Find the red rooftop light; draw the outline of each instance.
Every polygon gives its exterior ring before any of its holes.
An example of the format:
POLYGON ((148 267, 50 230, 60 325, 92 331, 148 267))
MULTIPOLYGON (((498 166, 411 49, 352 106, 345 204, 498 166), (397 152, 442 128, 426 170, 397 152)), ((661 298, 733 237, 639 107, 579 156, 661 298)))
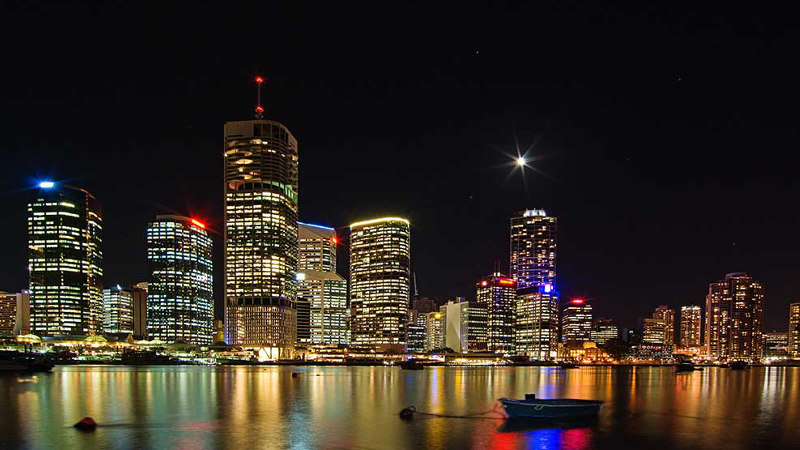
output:
POLYGON ((580 298, 575 298, 570 302, 573 304, 580 305, 585 303, 585 300, 580 298))
POLYGON ((255 81, 256 83, 261 84, 265 81, 264 80, 263 77, 259 76, 256 76, 255 81))
POLYGON ((255 111, 258 113, 262 113, 264 112, 264 108, 260 105, 258 105, 255 107, 255 111))
POLYGON ((498 282, 499 284, 504 285, 513 285, 514 283, 515 282, 511 279, 505 278, 500 278, 498 282))
POLYGON ((339 242, 338 238, 336 236, 332 236, 330 240, 334 245, 337 245, 339 242))
POLYGON ((203 223, 195 219, 191 219, 191 223, 196 226, 202 229, 205 229, 206 227, 207 226, 203 223))

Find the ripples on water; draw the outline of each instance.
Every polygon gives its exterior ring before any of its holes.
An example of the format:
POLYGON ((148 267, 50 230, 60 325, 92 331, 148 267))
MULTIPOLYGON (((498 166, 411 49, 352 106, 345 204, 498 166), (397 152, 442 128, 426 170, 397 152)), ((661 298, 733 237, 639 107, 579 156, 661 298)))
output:
POLYGON ((701 448, 800 447, 800 368, 755 368, 739 372, 713 368, 700 372, 675 375, 673 368, 586 367, 574 370, 530 367, 440 367, 408 372, 392 367, 163 367, 70 366, 56 368, 53 373, 34 377, 0 376, 0 448, 229 448, 240 450, 255 448, 643 448, 701 448), (537 424, 489 419, 416 418, 410 422, 401 421, 396 414, 405 406, 413 405, 422 411, 450 414, 469 414, 491 409, 498 397, 521 397, 528 392, 543 398, 567 397, 605 400, 606 404, 596 422, 537 424), (89 435, 72 429, 71 425, 84 416, 93 416, 102 426, 89 435), (292 370, 301 373, 292 379, 292 370))

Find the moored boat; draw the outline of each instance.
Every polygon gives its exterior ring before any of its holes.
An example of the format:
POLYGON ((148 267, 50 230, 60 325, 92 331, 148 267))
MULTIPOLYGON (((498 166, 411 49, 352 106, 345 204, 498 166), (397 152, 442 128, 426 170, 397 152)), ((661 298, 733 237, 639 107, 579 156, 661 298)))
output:
POLYGON ((50 372, 55 365, 44 356, 30 353, 24 353, 13 351, 4 351, 0 353, 0 372, 50 372))
POLYGON ((399 364, 400 368, 406 370, 421 370, 425 367, 424 366, 416 360, 412 359, 408 359, 410 360, 401 361, 399 364))
POLYGON ((697 368, 694 363, 693 363, 689 361, 683 361, 678 364, 675 366, 676 373, 689 372, 695 371, 702 370, 701 368, 697 368))
POLYGON ((525 399, 521 400, 504 398, 499 399, 502 404, 505 411, 509 418, 564 419, 596 416, 604 402, 596 400, 568 399, 536 399, 534 394, 526 394, 525 399))
POLYGON ((732 361, 734 362, 730 362, 729 367, 732 370, 744 370, 749 368, 748 362, 744 361, 732 361))

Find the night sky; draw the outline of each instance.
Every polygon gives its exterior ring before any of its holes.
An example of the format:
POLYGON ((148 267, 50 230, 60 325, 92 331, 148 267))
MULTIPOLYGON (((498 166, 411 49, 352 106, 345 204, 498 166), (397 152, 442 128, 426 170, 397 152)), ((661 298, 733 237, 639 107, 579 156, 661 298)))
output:
MULTIPOLYGON (((1 204, 0 290, 16 291, 26 286, 26 204, 38 179, 51 178, 88 188, 104 207, 105 285, 134 283, 146 279, 144 233, 147 222, 160 213, 190 214, 222 229, 222 123, 252 118, 255 74, 266 76, 266 117, 286 124, 300 142, 300 220, 339 227, 386 214, 405 216, 412 221, 412 261, 421 293, 442 300, 455 296, 474 298, 476 280, 492 271, 496 261, 508 270, 508 217, 524 208, 541 207, 560 216, 558 274, 562 297, 583 296, 592 300, 597 315, 614 317, 625 327, 660 305, 703 304, 709 283, 733 271, 747 271, 765 284, 766 330, 788 328, 788 302, 800 300, 800 223, 798 163, 800 105, 799 32, 793 12, 735 8, 732 2, 702 10, 693 2, 670 2, 668 7, 537 1, 535 7, 496 2, 439 5, 424 3, 260 2, 243 5, 159 2, 148 8, 137 3, 96 5, 5 2, 1 8, 0 130, 1 204), (534 161, 523 177, 509 165, 517 141, 534 161)), ((215 235, 215 282, 217 317, 222 317, 222 238, 215 235)))

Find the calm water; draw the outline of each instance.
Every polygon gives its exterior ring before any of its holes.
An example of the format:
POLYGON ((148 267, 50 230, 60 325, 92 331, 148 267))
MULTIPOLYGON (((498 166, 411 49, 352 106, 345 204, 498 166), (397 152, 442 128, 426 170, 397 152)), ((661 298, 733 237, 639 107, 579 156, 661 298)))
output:
POLYGON ((705 448, 800 447, 800 368, 756 368, 739 372, 720 369, 677 375, 672 368, 584 368, 566 371, 552 368, 435 368, 409 372, 391 367, 251 367, 229 368, 199 367, 58 367, 52 374, 36 376, 35 381, 0 375, 0 448, 231 448, 239 450, 258 448, 596 448, 645 446, 649 448, 705 448), (528 391, 543 397, 565 397, 601 399, 607 402, 596 423, 533 426, 529 424, 508 424, 499 419, 416 418, 411 422, 400 421, 396 413, 405 406, 414 405, 421 411, 460 414, 487 411, 499 396, 522 397, 528 391), (71 429, 71 425, 87 414, 105 426, 90 434, 71 429), (301 374, 293 380, 292 369, 301 374))

